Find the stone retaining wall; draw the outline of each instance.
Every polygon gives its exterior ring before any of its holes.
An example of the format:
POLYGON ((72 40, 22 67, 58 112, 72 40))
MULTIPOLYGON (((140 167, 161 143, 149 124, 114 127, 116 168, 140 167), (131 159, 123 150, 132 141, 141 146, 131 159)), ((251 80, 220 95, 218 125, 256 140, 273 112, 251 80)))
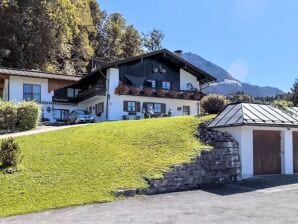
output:
POLYGON ((169 171, 164 172, 163 177, 156 179, 148 179, 149 188, 143 189, 137 189, 121 190, 116 193, 119 195, 132 196, 136 194, 153 194, 170 192, 188 190, 196 189, 203 185, 219 183, 228 183, 238 181, 241 179, 241 166, 239 154, 239 145, 229 134, 216 131, 208 130, 204 124, 198 128, 198 137, 202 141, 212 146, 213 147, 207 148, 189 162, 170 167, 169 171))

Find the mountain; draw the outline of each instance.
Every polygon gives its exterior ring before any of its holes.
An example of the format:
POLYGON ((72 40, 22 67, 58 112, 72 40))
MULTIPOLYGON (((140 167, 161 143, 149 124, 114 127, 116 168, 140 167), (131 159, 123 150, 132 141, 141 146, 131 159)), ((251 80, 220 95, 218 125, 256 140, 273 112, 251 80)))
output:
POLYGON ((203 91, 209 93, 216 93, 226 95, 233 93, 240 92, 251 95, 255 97, 271 97, 285 93, 283 91, 277 88, 268 86, 264 87, 261 87, 257 85, 253 85, 248 83, 243 83, 238 80, 231 74, 219 66, 211 62, 206 60, 200 56, 193 53, 189 52, 183 54, 183 58, 193 64, 209 74, 210 74, 217 78, 217 82, 212 84, 203 91))

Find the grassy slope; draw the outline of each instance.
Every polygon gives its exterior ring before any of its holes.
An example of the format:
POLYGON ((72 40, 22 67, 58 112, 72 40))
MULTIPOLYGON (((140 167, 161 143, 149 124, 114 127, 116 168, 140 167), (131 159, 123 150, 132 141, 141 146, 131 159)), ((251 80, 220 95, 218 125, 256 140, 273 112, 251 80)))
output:
POLYGON ((194 117, 178 117, 135 121, 129 121, 109 122, 67 129, 58 131, 17 138, 23 151, 24 157, 22 164, 22 172, 11 175, 0 174, 0 216, 4 216, 66 206, 97 202, 105 202, 117 199, 110 193, 120 188, 145 187, 147 183, 143 180, 144 176, 160 175, 168 166, 186 161, 203 147, 194 136, 195 129, 198 123, 211 117, 198 118, 194 117))

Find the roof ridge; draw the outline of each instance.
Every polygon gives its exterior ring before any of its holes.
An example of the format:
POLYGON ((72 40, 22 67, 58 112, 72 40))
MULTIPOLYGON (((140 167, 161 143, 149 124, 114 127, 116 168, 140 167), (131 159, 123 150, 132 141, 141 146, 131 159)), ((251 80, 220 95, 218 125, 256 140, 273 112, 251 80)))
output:
POLYGON ((83 77, 78 75, 74 75, 59 73, 47 72, 36 70, 22 69, 16 68, 4 67, 0 67, 0 70, 3 69, 15 71, 31 72, 41 73, 44 74, 59 75, 67 76, 76 77, 83 77))

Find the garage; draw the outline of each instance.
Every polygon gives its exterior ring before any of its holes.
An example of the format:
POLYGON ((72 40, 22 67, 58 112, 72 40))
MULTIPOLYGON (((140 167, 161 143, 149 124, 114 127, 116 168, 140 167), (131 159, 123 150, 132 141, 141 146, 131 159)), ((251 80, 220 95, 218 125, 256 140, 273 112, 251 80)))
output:
POLYGON ((238 142, 240 154, 242 178, 248 178, 257 175, 294 174, 293 172, 298 173, 298 108, 278 108, 271 105, 251 103, 236 103, 227 105, 225 109, 216 116, 208 125, 208 127, 222 132, 226 132, 230 135, 238 142))
POLYGON ((281 174, 281 156, 280 158, 281 150, 281 135, 280 131, 268 131, 258 130, 260 131, 253 130, 253 163, 254 175, 281 174))
POLYGON ((294 131, 296 132, 293 132, 293 169, 294 173, 298 173, 298 132, 294 131))

